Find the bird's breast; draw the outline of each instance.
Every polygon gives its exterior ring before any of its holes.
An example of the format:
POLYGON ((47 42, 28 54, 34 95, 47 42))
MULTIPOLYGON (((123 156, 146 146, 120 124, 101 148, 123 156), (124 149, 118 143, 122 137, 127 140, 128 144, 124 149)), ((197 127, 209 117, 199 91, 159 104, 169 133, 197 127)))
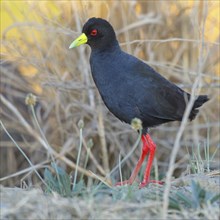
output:
POLYGON ((121 120, 129 123, 135 116, 135 106, 135 102, 133 94, 132 89, 129 84, 130 83, 123 68, 122 64, 115 65, 115 62, 118 62, 117 59, 109 59, 105 60, 105 58, 101 59, 101 58, 97 61, 97 57, 90 59, 91 69, 92 75, 95 83, 104 102, 108 109, 117 117, 121 120), (111 62, 108 61, 111 60, 111 62))

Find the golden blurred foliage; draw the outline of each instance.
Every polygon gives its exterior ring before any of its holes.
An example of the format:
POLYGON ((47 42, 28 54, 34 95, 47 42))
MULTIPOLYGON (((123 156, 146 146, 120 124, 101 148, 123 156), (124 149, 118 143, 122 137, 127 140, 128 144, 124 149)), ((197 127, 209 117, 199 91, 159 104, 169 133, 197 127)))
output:
MULTIPOLYGON (((51 21, 53 23, 58 25, 61 21, 63 25, 68 26, 71 22, 72 17, 77 13, 80 17, 82 23, 86 21, 90 17, 102 17, 110 20, 110 9, 114 8, 118 10, 116 1, 30 1, 26 0, 14 1, 9 1, 1 0, 1 28, 0 26, 1 39, 5 38, 13 40, 13 44, 19 44, 22 50, 26 50, 26 43, 35 44, 37 40, 40 45, 45 47, 42 36, 42 28, 41 24, 44 24, 45 20, 51 21), (32 26, 38 24, 38 28, 32 28, 32 26), (25 34, 25 42, 21 40, 25 34)), ((196 20, 192 20, 192 23, 199 24, 205 21, 204 30, 205 28, 205 41, 212 42, 219 41, 219 32, 220 22, 219 18, 220 10, 220 2, 208 0, 207 5, 206 9, 202 1, 169 1, 169 3, 159 3, 163 4, 165 12, 170 19, 168 19, 168 25, 172 26, 174 16, 178 16, 182 9, 190 16, 190 14, 197 13, 196 20), (194 10, 199 7, 199 11, 194 10)), ((131 4, 134 4, 136 15, 139 16, 145 12, 146 3, 144 6, 145 1, 141 2, 136 1, 131 4)), ((6 45, 1 45, 1 57, 11 60, 16 59, 16 52, 13 56, 8 50, 6 45)), ((122 2, 121 5, 125 11, 129 4, 126 2, 122 2)), ((219 63, 216 67, 216 71, 219 75, 219 63)), ((201 28, 198 32, 198 37, 202 32, 201 28)), ((177 42, 173 42, 173 46, 177 45, 177 42)), ((151 3, 147 4, 150 6, 151 3)))
MULTIPOLYGON (((3 34, 9 27, 22 22, 33 22, 42 23, 43 21, 42 17, 43 15, 47 17, 47 19, 53 19, 62 16, 67 22, 71 20, 74 10, 78 11, 79 15, 86 19, 88 11, 89 17, 98 17, 109 18, 109 9, 114 5, 114 1, 47 1, 30 1, 26 0, 14 1, 1 0, 1 22, 0 33, 2 38, 3 34), (40 10, 41 14, 38 14, 40 10)), ((200 1, 179 1, 178 3, 175 1, 170 1, 167 7, 169 9, 168 13, 174 15, 172 16, 178 15, 180 9, 179 5, 183 5, 187 7, 188 15, 194 10, 195 5, 199 4, 200 10, 198 14, 198 21, 202 23, 204 16, 207 16, 205 27, 206 31, 206 36, 209 41, 215 41, 219 34, 220 19, 219 16, 220 9, 220 5, 218 1, 213 1, 209 0, 207 3, 209 7, 205 10, 203 10, 203 3, 200 1)), ((18 29, 17 30, 16 25, 14 30, 12 26, 10 32, 6 34, 12 37, 16 37, 18 38, 22 36, 18 29)), ((138 16, 143 13, 142 4, 138 2, 134 2, 135 6, 135 10, 138 16)), ((124 2, 124 7, 126 7, 126 2, 124 2)))

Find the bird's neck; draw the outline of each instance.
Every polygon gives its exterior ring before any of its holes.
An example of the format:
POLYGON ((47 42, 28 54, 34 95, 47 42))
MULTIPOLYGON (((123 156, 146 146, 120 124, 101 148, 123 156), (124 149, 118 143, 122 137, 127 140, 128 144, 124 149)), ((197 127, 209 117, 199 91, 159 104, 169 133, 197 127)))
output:
POLYGON ((92 47, 92 53, 104 53, 108 54, 111 53, 115 53, 116 51, 120 51, 121 49, 117 40, 116 40, 112 42, 101 46, 99 47, 92 47))

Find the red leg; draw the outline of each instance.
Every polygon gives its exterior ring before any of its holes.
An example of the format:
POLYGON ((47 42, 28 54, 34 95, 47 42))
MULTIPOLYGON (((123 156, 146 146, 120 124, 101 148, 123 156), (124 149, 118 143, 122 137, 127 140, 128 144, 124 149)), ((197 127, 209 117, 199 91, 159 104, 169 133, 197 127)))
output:
POLYGON ((144 135, 142 135, 141 140, 142 138, 142 143, 143 143, 141 155, 131 175, 129 179, 130 180, 128 180, 121 182, 116 183, 116 186, 124 185, 128 184, 130 185, 134 182, 143 162, 149 151, 149 147, 148 144, 145 139, 146 139, 144 135))
POLYGON ((143 180, 140 184, 140 187, 144 187, 145 186, 149 183, 154 183, 163 184, 163 182, 162 181, 150 180, 150 173, 153 162, 155 152, 156 148, 156 145, 151 138, 149 134, 146 134, 144 137, 146 138, 144 139, 146 143, 144 144, 148 145, 149 151, 149 156, 145 171, 143 180))
POLYGON ((135 168, 132 173, 129 179, 125 181, 116 183, 115 185, 117 186, 129 184, 130 185, 134 182, 139 171, 144 160, 148 153, 149 153, 149 156, 145 171, 143 180, 140 184, 140 187, 144 187, 145 186, 149 183, 154 183, 163 184, 163 182, 162 181, 150 180, 150 173, 153 161, 156 148, 156 145, 151 138, 149 134, 145 134, 147 135, 142 135, 141 139, 142 139, 143 146, 142 147, 142 152, 140 157, 135 168))

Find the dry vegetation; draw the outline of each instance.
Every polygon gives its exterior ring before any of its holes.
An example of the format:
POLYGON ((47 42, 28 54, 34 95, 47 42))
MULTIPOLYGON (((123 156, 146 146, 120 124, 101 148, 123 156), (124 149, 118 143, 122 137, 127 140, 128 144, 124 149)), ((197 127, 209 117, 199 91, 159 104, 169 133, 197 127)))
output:
MULTIPOLYGON (((159 218, 169 215, 170 219, 185 219, 189 218, 218 219, 219 213, 218 204, 204 203, 202 207, 189 207, 167 212, 167 200, 163 193, 164 188, 151 185, 146 189, 138 190, 137 186, 132 187, 106 188, 97 190, 98 178, 104 178, 118 163, 120 153, 122 160, 133 147, 138 135, 129 126, 121 122, 108 112, 99 95, 91 77, 89 63, 90 49, 85 46, 69 51, 68 47, 72 40, 80 34, 83 23, 91 16, 107 18, 114 26, 123 49, 144 60, 167 78, 190 92, 197 81, 196 94, 208 94, 211 99, 201 110, 199 115, 193 122, 184 124, 181 137, 177 140, 180 123, 172 123, 152 128, 150 132, 158 147, 152 174, 164 179, 168 168, 174 178, 180 177, 186 180, 171 186, 171 195, 179 190, 183 193, 190 189, 191 179, 198 181, 207 193, 219 194, 219 176, 219 161, 219 100, 219 69, 220 65, 218 16, 220 8, 218 1, 198 1, 140 2, 132 1, 60 2, 48 3, 34 2, 24 3, 23 8, 18 7, 19 15, 14 14, 13 8, 7 2, 1 2, 2 9, 12 20, 11 25, 2 30, 1 43, 1 122, 13 139, 9 138, 5 131, 1 130, 0 163, 0 182, 4 187, 0 188, 2 198, 1 213, 4 219, 22 219, 26 218, 39 219, 65 219, 73 217, 82 218, 129 218, 149 218, 153 216, 159 218), (82 147, 78 167, 77 184, 84 180, 83 187, 79 189, 73 198, 62 198, 55 193, 46 198, 38 188, 45 184, 36 174, 36 169, 42 178, 46 167, 51 170, 51 162, 55 162, 74 178, 78 153, 81 143, 82 147), (25 98, 30 91, 37 96, 37 104, 33 107, 25 105, 25 98), (14 187, 36 188, 28 192, 15 188, 5 188, 14 187), (177 163, 169 169, 170 154, 177 163), (18 150, 20 146, 32 165, 25 159, 23 154, 18 150), (154 197, 150 196, 154 190, 157 196, 158 188, 162 195, 154 197), (82 129, 78 123, 80 118, 85 123, 82 129), (172 154, 173 145, 178 151, 177 155, 172 154)), ((122 167, 122 175, 124 179, 128 177, 138 158, 141 147, 138 147, 122 167)), ((117 168, 111 175, 111 179, 114 183, 121 177, 117 168)))

